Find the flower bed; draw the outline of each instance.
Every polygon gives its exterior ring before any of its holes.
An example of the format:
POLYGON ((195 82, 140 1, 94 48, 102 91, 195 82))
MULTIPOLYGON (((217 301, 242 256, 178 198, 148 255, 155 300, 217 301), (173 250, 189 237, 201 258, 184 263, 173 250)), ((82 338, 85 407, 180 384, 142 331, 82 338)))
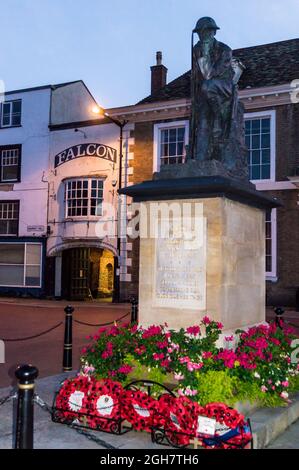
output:
POLYGON ((260 406, 278 406, 288 403, 290 392, 299 390, 299 374, 298 365, 291 362, 292 350, 291 344, 293 339, 292 330, 286 326, 279 328, 273 323, 252 328, 247 331, 237 331, 239 338, 238 347, 234 350, 231 346, 236 338, 232 337, 225 338, 226 348, 217 348, 216 344, 222 332, 222 325, 205 317, 200 324, 178 331, 169 330, 166 325, 154 325, 146 329, 139 328, 137 325, 120 327, 114 326, 108 329, 101 329, 91 339, 91 344, 83 351, 82 364, 82 374, 101 379, 110 378, 126 385, 134 378, 149 379, 162 383, 174 383, 176 392, 182 397, 186 397, 202 406, 212 402, 222 402, 232 406, 239 401, 257 402, 260 406))

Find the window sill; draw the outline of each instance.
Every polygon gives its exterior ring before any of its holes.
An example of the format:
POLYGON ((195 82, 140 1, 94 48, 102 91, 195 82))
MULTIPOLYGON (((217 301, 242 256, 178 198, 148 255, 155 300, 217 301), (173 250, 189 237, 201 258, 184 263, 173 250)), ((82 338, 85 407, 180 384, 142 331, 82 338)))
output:
POLYGON ((84 217, 71 217, 63 219, 62 222, 63 223, 70 222, 68 223, 79 222, 97 222, 104 216, 88 216, 84 217))
POLYGON ((0 126, 0 130, 8 129, 17 128, 24 127, 21 125, 13 125, 11 126, 0 126))
POLYGON ((276 276, 266 275, 266 281, 269 282, 275 283, 278 282, 278 277, 276 276))

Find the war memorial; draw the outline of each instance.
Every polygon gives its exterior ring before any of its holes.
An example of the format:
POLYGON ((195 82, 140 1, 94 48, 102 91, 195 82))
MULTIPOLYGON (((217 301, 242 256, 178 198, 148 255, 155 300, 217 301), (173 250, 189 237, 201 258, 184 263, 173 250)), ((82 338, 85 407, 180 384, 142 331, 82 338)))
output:
POLYGON ((265 246, 264 240, 265 210, 280 206, 279 201, 262 195, 249 180, 244 137, 244 109, 238 98, 238 82, 244 66, 232 55, 231 48, 215 39, 218 27, 212 18, 200 18, 193 33, 200 38, 192 48, 192 66, 191 85, 192 112, 189 143, 186 162, 182 164, 164 166, 154 179, 125 189, 122 193, 133 197, 134 201, 141 204, 140 271, 139 300, 140 324, 146 326, 163 320, 172 328, 184 327, 197 321, 208 313, 214 319, 223 323, 226 332, 259 324, 265 322, 265 295, 264 268, 265 246), (146 227, 154 225, 151 236, 142 236, 143 223, 146 227), (164 221, 169 229, 167 235, 162 228, 164 221), (156 212, 150 209, 154 205, 156 212), (168 217, 166 222, 165 209, 168 217))

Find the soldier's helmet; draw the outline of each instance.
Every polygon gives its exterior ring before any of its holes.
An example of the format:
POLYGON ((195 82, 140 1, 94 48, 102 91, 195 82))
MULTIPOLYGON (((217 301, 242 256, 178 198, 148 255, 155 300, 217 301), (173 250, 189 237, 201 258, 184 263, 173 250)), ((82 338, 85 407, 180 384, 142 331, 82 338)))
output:
POLYGON ((194 32, 199 32, 205 29, 209 29, 218 30, 220 29, 217 25, 214 19, 210 17, 201 17, 197 22, 194 32))

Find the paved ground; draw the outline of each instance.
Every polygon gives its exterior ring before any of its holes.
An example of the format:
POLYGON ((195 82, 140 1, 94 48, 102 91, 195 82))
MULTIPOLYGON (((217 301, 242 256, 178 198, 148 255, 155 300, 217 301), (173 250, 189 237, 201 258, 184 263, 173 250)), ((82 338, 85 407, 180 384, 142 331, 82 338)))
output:
POLYGON ((298 421, 294 424, 277 439, 267 448, 271 449, 299 449, 299 421, 298 421))
MULTIPOLYGON (((64 308, 68 304, 64 301, 48 301, 9 299, 0 299, 0 339, 8 339, 32 336, 48 329, 64 320, 64 308)), ((62 372, 62 361, 64 326, 60 327, 45 335, 32 340, 17 342, 5 342, 6 364, 0 364, 0 387, 4 387, 14 383, 14 373, 16 366, 20 363, 31 363, 39 368, 41 378, 62 372)), ((95 324, 113 321, 130 311, 130 305, 126 304, 115 305, 84 302, 74 302, 71 304, 75 307, 74 318, 86 322, 95 324)), ((79 368, 80 350, 89 342, 85 337, 96 332, 97 328, 74 324, 73 333, 73 368, 79 368)))

